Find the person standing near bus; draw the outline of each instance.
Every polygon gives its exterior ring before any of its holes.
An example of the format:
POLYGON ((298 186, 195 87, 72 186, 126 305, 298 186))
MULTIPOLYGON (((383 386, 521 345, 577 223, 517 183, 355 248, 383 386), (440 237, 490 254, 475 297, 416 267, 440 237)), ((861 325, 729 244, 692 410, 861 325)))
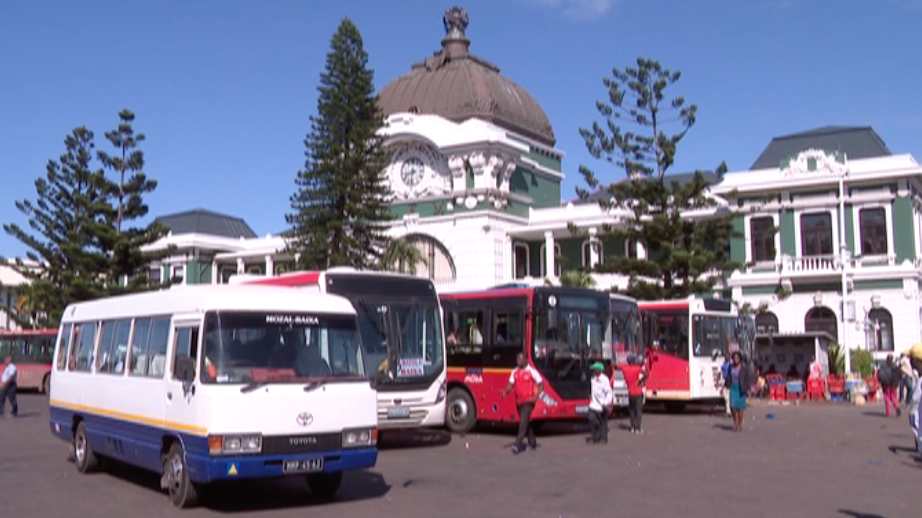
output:
POLYGON ((16 395, 17 389, 17 368, 13 360, 12 355, 7 355, 4 359, 4 365, 2 373, 0 376, 0 416, 4 415, 6 401, 9 400, 11 408, 11 415, 15 418, 18 414, 18 407, 16 395))
POLYGON ((630 430, 632 434, 642 434, 642 411, 644 395, 644 382, 648 374, 646 363, 636 356, 632 355, 628 360, 627 364, 620 367, 623 373, 628 392, 628 408, 630 419, 630 430))
POLYGON ((601 443, 608 444, 608 418, 613 402, 613 392, 610 380, 604 373, 604 367, 602 363, 596 362, 589 367, 593 374, 590 381, 591 391, 591 396, 588 415, 592 437, 588 438, 585 442, 595 444, 601 443))
POLYGON ((543 388, 543 380, 537 370, 528 365, 525 353, 517 353, 517 366, 510 375, 509 382, 502 394, 504 398, 514 390, 516 401, 516 405, 519 416, 519 429, 513 449, 513 453, 517 454, 525 450, 524 440, 527 434, 529 449, 535 449, 537 445, 533 428, 531 424, 531 415, 537 400, 543 388))
POLYGON ((732 352, 732 362, 729 369, 729 376, 727 386, 729 391, 730 407, 734 422, 734 430, 738 432, 742 432, 743 416, 746 408, 747 390, 751 385, 749 369, 742 361, 742 357, 739 351, 732 352))
POLYGON ((723 381, 723 385, 721 389, 725 405, 725 411, 727 416, 732 416, 730 401, 730 371, 732 363, 730 351, 729 350, 724 353, 725 360, 721 367, 721 373, 723 381))

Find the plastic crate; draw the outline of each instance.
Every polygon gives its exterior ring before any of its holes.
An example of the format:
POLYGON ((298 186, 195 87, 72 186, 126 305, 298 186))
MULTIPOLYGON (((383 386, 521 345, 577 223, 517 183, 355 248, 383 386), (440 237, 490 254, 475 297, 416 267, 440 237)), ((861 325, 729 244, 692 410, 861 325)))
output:
POLYGON ((811 400, 821 400, 825 398, 826 381, 822 379, 812 379, 807 381, 807 397, 811 400))

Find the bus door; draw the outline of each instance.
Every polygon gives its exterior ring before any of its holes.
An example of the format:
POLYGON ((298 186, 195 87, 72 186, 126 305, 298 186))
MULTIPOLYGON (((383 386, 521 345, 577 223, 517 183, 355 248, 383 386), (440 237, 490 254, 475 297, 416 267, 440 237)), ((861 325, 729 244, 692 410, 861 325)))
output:
POLYGON ((690 389, 689 352, 689 322, 687 310, 656 312, 644 312, 645 344, 648 353, 647 364, 649 375, 647 382, 647 391, 655 398, 666 398, 675 397, 677 392, 687 393, 690 389))
POLYGON ((497 373, 490 377, 494 380, 491 387, 495 391, 503 391, 508 383, 508 373, 517 366, 517 354, 526 352, 525 343, 525 323, 527 300, 524 296, 515 298, 495 299, 491 301, 490 324, 490 331, 487 337, 484 354, 486 367, 497 373))
POLYGON ((172 338, 170 346, 170 366, 165 377, 165 398, 164 421, 191 425, 195 424, 194 406, 196 385, 199 378, 198 373, 198 352, 200 348, 201 320, 198 316, 187 319, 173 319, 172 338))

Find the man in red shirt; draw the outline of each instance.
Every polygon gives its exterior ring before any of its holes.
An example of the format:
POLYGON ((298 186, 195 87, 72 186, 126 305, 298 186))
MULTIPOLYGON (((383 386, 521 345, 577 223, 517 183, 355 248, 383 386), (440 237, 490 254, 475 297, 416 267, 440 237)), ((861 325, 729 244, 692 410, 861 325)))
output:
POLYGON ((519 429, 513 449, 513 453, 517 454, 525 450, 524 440, 527 433, 528 438, 528 448, 533 449, 537 447, 534 431, 531 425, 531 415, 538 397, 543 389, 543 381, 537 370, 528 365, 525 353, 518 353, 517 358, 517 366, 510 375, 509 382, 503 393, 504 398, 514 390, 519 418, 519 429))
POLYGON ((622 370, 628 391, 629 401, 628 406, 630 418, 631 433, 642 434, 641 422, 642 418, 642 409, 644 393, 644 385, 648 372, 641 359, 633 355, 628 360, 628 364, 618 367, 622 370))

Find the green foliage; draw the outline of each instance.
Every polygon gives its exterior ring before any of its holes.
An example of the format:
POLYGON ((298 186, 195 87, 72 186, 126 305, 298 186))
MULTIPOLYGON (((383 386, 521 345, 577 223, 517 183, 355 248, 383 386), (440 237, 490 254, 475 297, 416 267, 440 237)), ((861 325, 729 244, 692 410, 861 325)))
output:
POLYGON ((421 250, 412 242, 403 237, 396 239, 391 239, 381 258, 381 269, 394 272, 412 275, 416 275, 420 266, 425 266, 429 263, 423 255, 421 250))
POLYGON ((297 191, 291 198, 292 211, 285 218, 293 228, 293 239, 287 244, 290 252, 298 255, 301 268, 320 269, 343 265, 364 269, 382 268, 388 263, 382 259, 388 249, 387 229, 392 216, 388 207, 389 189, 383 176, 388 159, 377 132, 383 124, 383 118, 378 108, 372 70, 368 68, 368 60, 359 30, 346 18, 333 36, 324 71, 321 75, 316 116, 311 117, 311 129, 305 140, 305 167, 296 176, 297 191))
POLYGON ((576 270, 570 269, 562 272, 559 280, 561 286, 589 289, 595 288, 596 283, 589 272, 582 270, 576 270))
POLYGON ((837 375, 844 375, 845 371, 845 359, 843 351, 839 344, 834 342, 829 344, 828 349, 828 357, 830 374, 837 375))
POLYGON ((852 372, 861 374, 862 378, 872 375, 874 371, 874 367, 872 354, 869 351, 860 349, 852 349, 850 352, 850 360, 852 372))
MULTIPOLYGON (((651 260, 628 257, 609 257, 596 271, 618 273, 629 277, 628 294, 640 299, 681 298, 710 291, 722 279, 722 275, 740 266, 729 258, 729 239, 737 235, 732 228, 733 212, 720 208, 717 200, 708 195, 708 185, 702 174, 696 172, 692 180, 684 185, 674 180, 668 182, 664 175, 674 162, 677 146, 696 121, 697 106, 687 104, 682 96, 666 100, 666 89, 679 80, 681 74, 663 68, 657 61, 639 58, 636 67, 613 70, 613 77, 604 79, 609 101, 596 103, 604 122, 580 130, 590 154, 597 159, 603 159, 624 171, 628 181, 609 183, 599 204, 606 212, 616 208, 627 214, 618 226, 605 225, 604 234, 616 240, 643 243, 651 260), (709 211, 714 214, 697 218, 684 216, 690 211, 709 211), (669 136, 664 129, 670 124, 678 124, 678 130, 669 136)), ((577 188, 577 194, 585 201, 591 192, 600 188, 600 181, 589 168, 581 165, 580 170, 589 189, 577 188)))
MULTIPOLYGON (((4 230, 27 247, 26 260, 6 261, 30 282, 29 286, 21 289, 19 296, 23 303, 13 317, 26 327, 56 327, 65 307, 70 303, 92 299, 125 291, 118 283, 121 276, 144 278, 145 261, 139 248, 162 236, 162 230, 152 226, 142 229, 125 229, 120 235, 117 231, 118 211, 114 204, 120 193, 118 185, 107 178, 102 168, 94 163, 94 132, 80 126, 64 139, 65 151, 57 161, 49 159, 44 176, 35 180, 36 197, 34 201, 26 199, 15 203, 17 209, 28 218, 28 229, 15 223, 3 224, 4 230)), ((147 208, 142 195, 153 191, 157 183, 146 179, 142 173, 126 166, 126 171, 133 171, 122 192, 125 199, 122 223, 145 216, 147 208)), ((100 161, 106 165, 110 159, 100 153, 100 161)), ((136 290, 141 285, 137 281, 133 285, 136 290)))

